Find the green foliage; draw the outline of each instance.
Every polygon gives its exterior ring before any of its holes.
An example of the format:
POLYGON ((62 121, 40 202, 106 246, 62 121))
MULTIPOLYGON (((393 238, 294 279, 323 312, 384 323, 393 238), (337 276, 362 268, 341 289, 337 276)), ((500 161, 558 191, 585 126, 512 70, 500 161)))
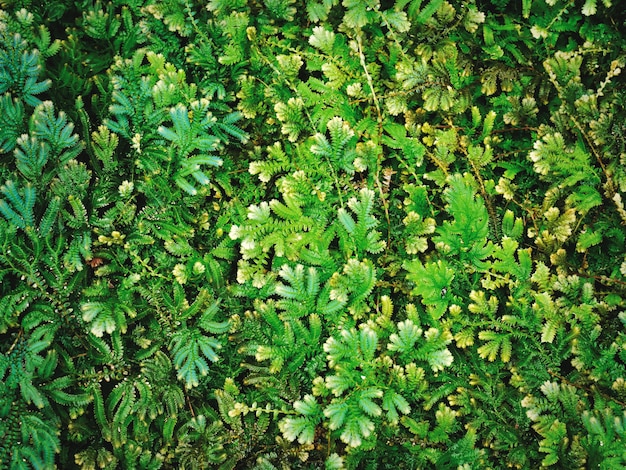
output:
POLYGON ((18 32, 11 32, 6 26, 1 32, 2 52, 0 56, 0 93, 16 98, 31 106, 35 106, 42 101, 35 96, 47 90, 51 85, 51 81, 38 81, 41 68, 39 51, 35 49, 28 50, 28 44, 18 32))
POLYGON ((364 188, 359 193, 360 200, 355 197, 351 198, 346 205, 356 214, 357 221, 343 208, 339 208, 338 217, 339 221, 347 233, 346 239, 352 244, 357 255, 363 256, 367 253, 375 254, 381 252, 385 247, 385 242, 379 240, 380 236, 380 232, 372 230, 378 225, 378 221, 373 217, 371 213, 373 209, 374 197, 374 191, 364 188))
POLYGON ((448 186, 444 192, 444 200, 448 203, 447 212, 455 219, 451 222, 445 221, 436 231, 437 236, 433 237, 437 249, 446 255, 457 259, 463 263, 465 269, 479 268, 483 266, 482 261, 493 251, 490 242, 485 242, 489 234, 489 219, 487 210, 481 198, 477 196, 472 188, 472 180, 467 174, 463 179, 459 174, 450 176, 448 186))
POLYGON ((377 0, 152 1, 4 0, 0 18, 0 468, 240 468, 263 469, 286 468, 619 468, 625 466, 626 340, 625 288, 626 103, 621 78, 625 64, 624 15, 617 2, 549 0, 507 1, 377 0))

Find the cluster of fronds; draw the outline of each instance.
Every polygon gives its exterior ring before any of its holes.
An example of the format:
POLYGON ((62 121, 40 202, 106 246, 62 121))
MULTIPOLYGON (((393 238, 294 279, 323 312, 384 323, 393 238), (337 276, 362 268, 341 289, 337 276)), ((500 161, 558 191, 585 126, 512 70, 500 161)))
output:
POLYGON ((621 77, 626 60, 625 17, 617 2, 550 0, 497 1, 415 0, 285 0, 135 1, 5 0, 0 15, 0 469, 45 468, 258 468, 618 468, 626 466, 626 231, 626 102, 621 77))

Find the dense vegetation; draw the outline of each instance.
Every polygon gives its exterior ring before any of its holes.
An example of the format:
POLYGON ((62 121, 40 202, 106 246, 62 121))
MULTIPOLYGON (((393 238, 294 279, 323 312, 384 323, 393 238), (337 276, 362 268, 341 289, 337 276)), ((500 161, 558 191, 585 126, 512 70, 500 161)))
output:
POLYGON ((167 0, 0 0, 0 407, 0 469, 205 469, 375 469, 626 468, 626 89, 622 74, 626 57, 626 15, 620 2, 608 0, 167 0))

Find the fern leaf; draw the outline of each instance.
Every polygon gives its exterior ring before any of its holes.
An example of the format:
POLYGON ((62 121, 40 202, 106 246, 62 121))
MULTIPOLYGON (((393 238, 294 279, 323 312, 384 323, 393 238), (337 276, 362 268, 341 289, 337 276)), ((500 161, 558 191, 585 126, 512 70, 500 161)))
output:
POLYGON ((38 232, 41 238, 46 237, 51 231, 60 209, 61 201, 59 197, 53 197, 48 203, 46 210, 41 218, 39 222, 38 228, 38 232))
POLYGON ((21 380, 19 384, 22 397, 25 402, 34 404, 37 408, 41 409, 49 403, 47 401, 44 397, 36 387, 34 386, 29 378, 25 377, 25 378, 21 380))
POLYGON ((282 218, 286 220, 301 220, 303 215, 302 210, 292 198, 290 201, 286 200, 287 204, 286 205, 277 200, 270 201, 270 207, 275 214, 282 218))
MULTIPOLYGON (((34 468, 44 468, 53 464, 54 460, 54 454, 60 452, 60 440, 56 429, 52 427, 50 423, 43 421, 40 417, 30 413, 27 413, 21 416, 21 438, 24 439, 24 447, 18 447, 14 456, 31 462, 34 468)), ((19 468, 18 462, 14 458, 12 467, 19 468)))
POLYGON ((117 328, 112 308, 108 303, 100 302, 87 302, 81 305, 82 319, 87 323, 91 323, 90 331, 95 336, 99 338, 102 337, 105 331, 109 334, 113 333, 117 328))
POLYGON ((349 236, 345 241, 350 245, 354 246, 358 255, 362 255, 367 252, 375 254, 383 250, 386 245, 385 241, 380 241, 380 232, 373 230, 379 223, 371 213, 373 209, 374 197, 374 192, 367 188, 363 188, 359 193, 359 198, 353 197, 348 202, 348 207, 353 211, 357 218, 356 222, 347 212, 344 208, 339 208, 338 213, 339 221, 346 230, 349 236))
POLYGON ((182 331, 178 331, 174 334, 170 343, 173 356, 173 362, 178 372, 178 378, 184 381, 186 388, 192 388, 199 385, 199 376, 206 376, 210 370, 206 359, 212 362, 216 362, 219 358, 215 350, 221 348, 219 341, 213 337, 209 337, 202 335, 198 329, 183 329, 182 331))
POLYGON ((373 417, 377 417, 381 415, 382 411, 381 407, 371 400, 365 397, 361 397, 358 403, 360 408, 368 415, 373 417))
POLYGON ((287 440, 292 441, 297 439, 300 444, 311 444, 314 440, 316 427, 320 421, 322 416, 322 410, 320 406, 312 395, 307 395, 300 401, 295 401, 293 406, 295 410, 303 416, 292 418, 286 418, 279 423, 279 428, 287 440))
POLYGON ((21 100, 14 98, 8 93, 4 93, 0 98, 0 153, 7 153, 14 149, 20 136, 23 132, 24 118, 24 106, 21 100))
POLYGON ((509 334, 504 334, 491 331, 481 331, 478 335, 479 339, 487 342, 478 348, 479 357, 485 358, 492 362, 497 358, 499 351, 503 362, 509 362, 511 355, 512 346, 511 345, 509 334))
POLYGON ((551 343, 553 342, 559 327, 559 321, 552 319, 546 321, 542 327, 541 332, 541 342, 551 343))
POLYGON ((374 423, 367 417, 363 415, 356 415, 351 417, 346 423, 343 431, 340 437, 342 441, 352 447, 357 447, 361 445, 363 438, 368 438, 375 429, 374 423))
POLYGON ((206 319, 202 317, 198 324, 202 329, 210 333, 216 334, 220 334, 227 333, 231 329, 232 325, 230 321, 228 320, 221 322, 213 321, 206 319))
POLYGON ((177 186, 190 195, 193 196, 197 195, 198 192, 197 189, 184 178, 183 177, 179 177, 174 180, 177 186))
POLYGON ((378 339, 377 335, 375 331, 367 327, 360 330, 359 337, 360 350, 364 361, 368 362, 373 360, 376 350, 378 346, 378 339))
POLYGON ((77 229, 88 226, 88 220, 87 211, 84 204, 81 200, 77 198, 73 195, 68 196, 68 201, 72 210, 71 215, 68 211, 63 211, 65 216, 66 222, 71 228, 77 229))
POLYGON ((22 196, 14 182, 9 180, 0 189, 0 190, 8 199, 10 203, 15 209, 3 200, 0 200, 0 212, 11 222, 19 228, 24 229, 34 226, 34 213, 33 213, 36 197, 36 192, 34 186, 29 183, 25 185, 22 196))
POLYGON ((398 423, 399 419, 398 411, 403 414, 406 415, 410 413, 411 409, 409 402, 404 397, 394 390, 389 389, 384 392, 382 399, 382 409, 387 412, 387 416, 391 423, 398 423))
POLYGON ((25 228, 26 225, 22 217, 18 214, 9 206, 5 200, 0 200, 0 211, 4 216, 7 220, 9 222, 15 226, 19 228, 25 228))
POLYGON ((17 147, 14 152, 17 167, 24 177, 32 182, 42 178, 44 168, 50 157, 50 148, 46 143, 39 140, 34 136, 24 134, 17 139, 17 147))
MULTIPOLYGON (((441 6, 444 0, 430 0, 427 4, 422 7, 414 20, 419 24, 425 24, 437 11, 441 6)), ((419 1, 418 5, 422 4, 419 1)))
POLYGON ((74 394, 68 393, 62 390, 55 389, 48 392, 53 401, 59 404, 67 406, 83 407, 90 403, 93 399, 92 395, 88 393, 78 394, 74 394))
POLYGON ((59 156, 61 165, 65 163, 70 159, 75 157, 81 149, 78 135, 73 133, 74 129, 73 123, 69 122, 65 113, 60 110, 55 117, 54 107, 52 101, 45 101, 36 107, 34 111, 32 121, 34 125, 33 130, 35 136, 49 144, 53 154, 59 156), (75 147, 71 153, 62 153, 61 150, 68 149, 75 147))
POLYGON ((342 427, 346 419, 348 412, 348 405, 344 402, 331 403, 331 404, 324 408, 323 412, 324 416, 329 419, 329 427, 332 431, 338 429, 342 427))
POLYGON ((306 417, 300 416, 302 417, 287 418, 280 422, 279 427, 285 438, 289 441, 293 441, 297 439, 300 444, 312 444, 315 436, 315 425, 311 420, 306 417))
POLYGON ((448 348, 434 351, 428 353, 428 362, 434 372, 441 371, 448 367, 454 362, 454 358, 448 348))
POLYGON ((340 222, 349 234, 352 235, 356 232, 356 223, 352 217, 349 214, 346 209, 340 208, 338 211, 338 218, 340 222))
POLYGON ((447 308, 449 301, 445 294, 449 288, 451 283, 455 276, 455 272, 447 262, 440 260, 435 263, 430 262, 423 266, 419 259, 405 264, 406 269, 409 271, 407 278, 416 283, 412 293, 422 297, 422 303, 427 306, 431 307, 432 314, 437 318, 441 317, 447 308))
POLYGON ((118 383, 109 395, 107 402, 107 406, 111 417, 111 442, 113 446, 118 448, 123 446, 127 442, 129 427, 132 421, 131 415, 135 410, 136 396, 137 392, 134 380, 129 380, 118 383))
POLYGON ((415 344, 422 335, 422 330, 409 319, 405 320, 405 321, 398 323, 398 333, 394 333, 390 335, 387 348, 392 351, 397 351, 403 354, 411 352, 415 344))

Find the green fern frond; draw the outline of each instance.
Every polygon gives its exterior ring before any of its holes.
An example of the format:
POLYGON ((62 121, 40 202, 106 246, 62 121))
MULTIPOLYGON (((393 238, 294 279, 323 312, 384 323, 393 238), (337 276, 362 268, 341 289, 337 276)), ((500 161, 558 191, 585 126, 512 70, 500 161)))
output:
POLYGON ((342 237, 346 246, 352 246, 358 256, 363 256, 366 252, 374 254, 379 253, 384 249, 386 245, 385 241, 379 240, 381 233, 373 229, 378 225, 377 219, 372 215, 374 198, 374 192, 367 188, 363 188, 359 193, 359 198, 353 197, 348 202, 348 206, 357 217, 356 222, 344 207, 338 210, 338 217, 339 221, 347 233, 348 237, 342 237))
POLYGON ((509 362, 511 358, 512 346, 509 334, 499 333, 492 331, 482 331, 478 333, 478 338, 487 342, 478 348, 478 353, 480 357, 485 358, 492 362, 497 358, 499 353, 503 362, 509 362))
POLYGON ((45 421, 35 414, 28 413, 21 416, 21 427, 20 432, 26 443, 33 444, 15 448, 10 463, 11 468, 20 468, 24 462, 29 462, 35 468, 42 468, 52 465, 55 459, 55 454, 60 452, 60 440, 57 434, 57 430, 52 424, 45 421))
POLYGON ((83 13, 84 28, 87 35, 97 40, 112 40, 117 34, 122 23, 118 15, 114 14, 112 5, 109 4, 107 9, 105 10, 101 8, 97 9, 89 9, 87 13, 83 13))
POLYGON ((7 31, 7 28, 3 28, 3 32, 0 36, 0 43, 4 51, 2 63, 3 76, 0 82, 0 93, 4 93, 9 90, 20 98, 27 104, 34 107, 41 103, 41 100, 35 96, 49 89, 51 85, 51 80, 37 81, 41 70, 40 61, 40 53, 36 50, 28 50, 28 42, 24 40, 20 34, 7 31))
POLYGON ((271 160, 261 161, 254 161, 249 164, 249 173, 253 175, 258 175, 259 180, 264 183, 268 183, 276 176, 291 169, 291 164, 287 159, 275 161, 271 160))
POLYGON ((72 213, 64 210, 62 212, 64 216, 64 220, 69 227, 76 229, 85 228, 88 224, 88 218, 87 211, 83 202, 72 195, 68 196, 68 201, 72 210, 72 213))
POLYGON ((71 159, 76 157, 82 150, 82 144, 80 144, 78 135, 73 133, 74 129, 73 123, 68 121, 66 113, 60 110, 55 117, 54 104, 50 101, 45 101, 36 107, 31 118, 31 125, 33 135, 43 142, 47 142, 50 147, 52 154, 56 156, 62 165, 71 159))
POLYGON ((398 323, 398 332, 390 335, 387 347, 390 351, 397 351, 403 354, 408 354, 412 352, 415 344, 420 338, 422 334, 422 330, 409 319, 408 319, 403 322, 398 323))
POLYGON ((8 204, 4 199, 0 200, 0 211, 9 222, 24 230, 34 226, 34 213, 33 213, 36 197, 36 192, 33 184, 26 184, 23 190, 23 196, 20 192, 17 186, 14 182, 9 180, 4 185, 0 187, 0 191, 8 198, 8 204))
POLYGON ((49 235, 52 230, 61 206, 61 199, 58 197, 54 197, 50 199, 50 200, 44 213, 39 222, 38 229, 39 236, 43 238, 49 235))
POLYGON ((117 133, 112 133, 105 125, 100 125, 97 131, 92 132, 91 137, 91 143, 96 158, 102 162, 104 171, 110 171, 117 165, 113 157, 116 149, 119 143, 119 139, 117 133))
POLYGON ((7 153, 14 149, 17 143, 19 136, 23 134, 25 121, 24 108, 22 101, 13 97, 7 92, 0 96, 0 153, 7 153))
POLYGON ((329 281, 330 292, 329 297, 331 301, 337 301, 334 308, 339 308, 340 304, 348 304, 350 311, 355 315, 359 315, 368 308, 367 299, 374 288, 377 278, 375 269, 370 260, 366 259, 362 261, 353 258, 348 260, 343 269, 343 274, 335 273, 329 281))
POLYGON ((279 272, 279 276, 289 283, 288 284, 276 283, 275 291, 282 299, 278 301, 277 305, 284 313, 285 318, 300 318, 313 312, 320 290, 320 284, 319 277, 315 268, 310 268, 305 272, 304 266, 298 265, 294 268, 284 264, 279 272))
POLYGON ((297 200, 297 198, 287 194, 284 196, 285 204, 275 199, 270 201, 270 207, 272 211, 281 218, 285 220, 290 220, 311 223, 309 218, 304 218, 301 207, 300 208, 301 202, 297 200))
MULTIPOLYGON (((0 312, 2 312, 2 316, 0 318, 0 332, 4 333, 10 328, 17 327, 20 323, 20 316, 28 310, 32 303, 37 299, 38 295, 37 293, 29 289, 17 289, 10 293, 3 293, 3 297, 0 297, 0 312)), ((22 319, 22 325, 24 325, 24 320, 22 319)))
POLYGON ((110 440, 114 447, 119 448, 123 446, 128 440, 129 425, 133 419, 129 419, 134 410, 134 406, 137 398, 137 392, 134 380, 128 380, 119 383, 115 386, 109 395, 106 404, 109 416, 111 417, 110 432, 110 440))
POLYGON ((57 389, 53 389, 48 392, 51 399, 56 403, 67 406, 84 407, 90 403, 91 403, 93 399, 92 395, 88 393, 76 394, 69 393, 62 390, 57 389))
POLYGON ((449 187, 444 192, 448 207, 448 212, 454 217, 453 221, 447 221, 437 229, 438 236, 434 237, 435 242, 441 244, 444 252, 452 256, 457 255, 462 262, 481 268, 485 266, 484 259, 493 251, 493 244, 487 241, 489 230, 489 217, 486 206, 480 197, 476 195, 473 178, 468 174, 464 176, 457 174, 448 178, 449 187))
POLYGON ((102 302, 86 302, 81 305, 82 318, 85 322, 90 324, 90 330, 93 335, 99 338, 103 336, 104 332, 111 334, 118 328, 118 324, 116 322, 115 308, 108 303, 102 302))
POLYGON ((216 362, 219 358, 215 349, 221 348, 221 344, 216 338, 203 335, 198 329, 191 329, 187 328, 174 333, 170 342, 170 347, 172 351, 174 365, 178 371, 178 378, 184 382, 186 388, 192 388, 198 386, 200 377, 208 375, 209 371, 209 366, 206 360, 216 362))
POLYGON ((355 134, 348 124, 339 117, 334 117, 327 123, 327 127, 330 137, 330 141, 322 134, 316 134, 314 138, 315 142, 310 149, 313 154, 322 157, 326 158, 333 168, 339 169, 345 171, 351 175, 354 171, 353 162, 356 156, 355 151, 355 134))
POLYGON ((205 331, 214 334, 223 334, 228 332, 232 325, 229 319, 221 322, 213 320, 215 316, 219 311, 219 301, 215 301, 203 312, 198 321, 198 326, 205 331))
POLYGON ((415 260, 405 263, 405 267, 408 271, 407 278, 415 283, 413 293, 422 297, 422 303, 430 308, 433 315, 437 318, 441 317, 444 313, 449 303, 448 291, 455 276, 455 272, 447 262, 440 260, 435 263, 431 262, 424 265, 418 260, 415 260))
MULTIPOLYGON (((111 97, 113 104, 109 108, 109 112, 119 118, 121 116, 125 116, 126 122, 128 122, 128 117, 133 116, 135 112, 133 104, 131 99, 119 90, 113 90, 111 97)), ((117 133, 118 131, 117 126, 113 126, 117 129, 110 129, 117 133)), ((108 124, 114 124, 107 120, 107 127, 109 127, 108 124)))

